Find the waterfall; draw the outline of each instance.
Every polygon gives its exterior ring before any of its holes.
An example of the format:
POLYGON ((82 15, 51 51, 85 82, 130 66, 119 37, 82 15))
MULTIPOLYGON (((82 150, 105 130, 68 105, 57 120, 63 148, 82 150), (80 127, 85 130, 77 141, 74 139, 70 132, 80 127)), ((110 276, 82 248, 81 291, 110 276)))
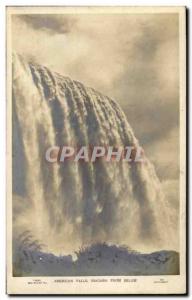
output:
POLYGON ((170 236, 169 216, 167 210, 167 204, 153 166, 145 156, 145 163, 128 163, 124 161, 115 161, 107 162, 103 159, 93 162, 82 162, 66 161, 62 163, 50 163, 45 160, 45 153, 48 147, 68 145, 81 146, 99 145, 116 146, 140 146, 122 110, 116 102, 91 88, 86 87, 79 82, 51 71, 46 67, 26 61, 21 56, 13 54, 13 93, 12 100, 13 122, 13 205, 15 209, 13 225, 16 232, 28 229, 53 252, 58 252, 74 250, 82 245, 103 242, 127 245, 138 250, 169 248, 170 236))

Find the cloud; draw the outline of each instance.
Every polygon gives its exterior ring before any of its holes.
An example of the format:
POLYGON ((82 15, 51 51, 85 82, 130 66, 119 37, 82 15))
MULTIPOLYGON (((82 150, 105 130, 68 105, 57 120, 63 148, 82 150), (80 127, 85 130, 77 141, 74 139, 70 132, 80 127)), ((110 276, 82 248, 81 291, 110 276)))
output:
POLYGON ((60 15, 50 15, 44 14, 38 15, 40 14, 34 15, 36 14, 31 15, 27 14, 29 15, 16 15, 16 19, 17 18, 26 23, 27 25, 35 30, 41 30, 48 34, 52 35, 55 34, 65 34, 69 33, 71 29, 75 24, 76 23, 75 18, 71 17, 69 18, 68 19, 66 15, 64 18, 60 15))
POLYGON ((119 99, 121 104, 138 134, 138 136, 144 144, 149 143, 155 139, 158 139, 165 131, 169 131, 172 127, 177 126, 178 122, 179 98, 179 91, 178 84, 179 80, 178 59, 178 30, 177 17, 174 15, 169 18, 165 15, 147 19, 141 22, 137 29, 138 33, 132 40, 132 45, 130 53, 123 52, 127 61, 124 65, 124 71, 114 83, 116 98, 119 99))

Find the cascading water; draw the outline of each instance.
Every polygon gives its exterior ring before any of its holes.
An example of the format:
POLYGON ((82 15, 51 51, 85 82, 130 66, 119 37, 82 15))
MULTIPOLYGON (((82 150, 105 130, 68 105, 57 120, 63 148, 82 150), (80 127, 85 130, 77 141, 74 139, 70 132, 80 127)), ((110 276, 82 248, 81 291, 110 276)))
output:
POLYGON ((127 245, 138 250, 149 249, 169 248, 170 232, 166 201, 161 190, 161 186, 151 163, 146 158, 144 163, 133 163, 99 160, 95 162, 82 162, 66 161, 62 163, 48 163, 45 159, 45 153, 48 147, 55 145, 59 146, 66 145, 105 145, 120 146, 139 145, 128 123, 124 114, 116 102, 76 81, 52 72, 48 68, 26 62, 20 55, 14 54, 13 59, 13 193, 13 199, 15 210, 14 231, 19 232, 28 229, 53 252, 64 252, 75 250, 81 245, 102 242, 127 245))

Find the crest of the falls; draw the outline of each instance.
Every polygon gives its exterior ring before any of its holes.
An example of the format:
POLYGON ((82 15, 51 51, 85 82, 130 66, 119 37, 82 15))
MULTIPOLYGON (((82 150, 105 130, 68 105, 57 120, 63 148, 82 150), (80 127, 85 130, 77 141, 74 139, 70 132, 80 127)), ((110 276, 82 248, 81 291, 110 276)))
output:
POLYGON ((138 146, 138 142, 124 114, 118 104, 114 101, 91 88, 87 88, 79 82, 50 71, 48 68, 26 61, 18 55, 14 54, 13 59, 13 95, 12 99, 13 121, 13 199, 16 203, 16 217, 14 224, 16 231, 29 230, 52 251, 62 252, 77 248, 84 244, 91 244, 97 242, 103 242, 127 245, 136 249, 170 248, 169 244, 171 237, 166 201, 161 190, 161 186, 152 164, 145 158, 145 163, 107 162, 101 159, 96 162, 81 162, 65 161, 65 163, 48 163, 45 159, 45 152, 48 147, 55 145, 87 145, 138 146))

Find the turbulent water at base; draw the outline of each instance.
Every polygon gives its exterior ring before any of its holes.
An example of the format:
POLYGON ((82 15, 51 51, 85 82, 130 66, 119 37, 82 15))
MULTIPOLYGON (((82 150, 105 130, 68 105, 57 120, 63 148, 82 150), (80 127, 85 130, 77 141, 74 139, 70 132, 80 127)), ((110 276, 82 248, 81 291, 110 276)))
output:
POLYGON ((127 245, 136 250, 166 249, 170 248, 171 235, 166 201, 162 193, 160 184, 152 164, 145 158, 145 163, 109 162, 101 159, 94 163, 66 161, 62 163, 48 163, 45 159, 45 152, 48 147, 55 145, 85 145, 138 146, 138 142, 124 114, 118 104, 114 101, 91 88, 87 88, 79 82, 50 71, 48 68, 26 61, 18 55, 14 54, 13 59, 13 95, 12 99, 13 121, 13 181, 14 233, 18 234, 25 230, 31 231, 35 238, 45 244, 48 250, 57 253, 62 253, 72 251, 83 245, 88 245, 98 242, 102 242, 127 245))

